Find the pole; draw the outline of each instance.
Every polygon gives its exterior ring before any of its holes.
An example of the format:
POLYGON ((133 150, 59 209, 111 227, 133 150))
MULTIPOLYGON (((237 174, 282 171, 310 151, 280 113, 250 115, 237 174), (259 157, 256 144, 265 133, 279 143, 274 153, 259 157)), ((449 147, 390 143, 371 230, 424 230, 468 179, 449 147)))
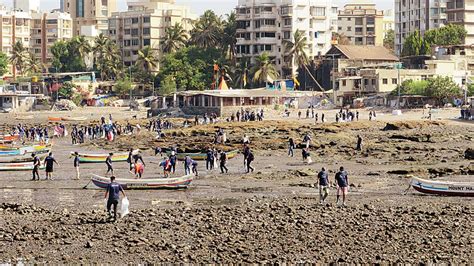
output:
POLYGON ((398 81, 397 79, 398 87, 398 98, 397 105, 398 109, 400 109, 400 105, 401 93, 401 89, 400 74, 400 70, 401 66, 400 65, 396 65, 399 67, 397 67, 398 71, 398 81))
POLYGON ((132 85, 133 87, 132 82, 132 77, 131 70, 131 66, 129 66, 129 77, 131 85, 130 92, 130 103, 131 105, 132 97, 132 85))

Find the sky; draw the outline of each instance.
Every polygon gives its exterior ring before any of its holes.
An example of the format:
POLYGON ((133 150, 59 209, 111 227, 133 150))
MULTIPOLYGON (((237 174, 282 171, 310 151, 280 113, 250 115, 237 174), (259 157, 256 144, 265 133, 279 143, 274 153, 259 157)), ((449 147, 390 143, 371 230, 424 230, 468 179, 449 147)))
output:
MULTIPOLYGON (((238 2, 238 0, 175 0, 179 4, 189 5, 194 14, 202 14, 205 10, 210 9, 214 10, 217 14, 222 15, 229 13, 230 11, 234 9, 238 2)), ((41 2, 41 10, 50 10, 55 8, 59 8, 59 0, 35 0, 41 2)), ((394 0, 373 0, 376 2, 379 9, 393 9, 394 0)), ((118 0, 118 6, 120 10, 126 10, 126 0, 118 0)), ((350 2, 352 0, 333 0, 335 4, 341 7, 346 3, 350 2)), ((8 6, 12 6, 13 0, 0 0, 0 2, 8 6)))

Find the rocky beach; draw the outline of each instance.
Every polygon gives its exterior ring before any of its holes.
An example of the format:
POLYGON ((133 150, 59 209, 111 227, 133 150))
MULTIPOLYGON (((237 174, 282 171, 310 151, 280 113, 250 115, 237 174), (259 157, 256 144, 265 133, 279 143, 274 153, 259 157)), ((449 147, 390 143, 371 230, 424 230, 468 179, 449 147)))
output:
MULTIPOLYGON (((111 143, 100 140, 73 146, 68 138, 53 140, 53 152, 60 165, 55 170, 55 180, 31 182, 31 172, 0 172, 0 263, 98 263, 117 264, 134 263, 341 263, 472 264, 474 260, 473 198, 428 196, 407 188, 412 175, 428 179, 473 182, 474 168, 470 149, 474 149, 474 124, 458 122, 452 119, 454 111, 446 110, 434 121, 420 120, 420 111, 411 111, 398 118, 381 112, 377 121, 367 121, 366 112, 362 113, 360 122, 315 124, 311 119, 281 118, 276 114, 264 122, 227 123, 166 130, 164 138, 159 139, 145 130, 138 136, 121 136, 111 143), (93 174, 105 174, 106 167, 102 164, 82 164, 82 180, 73 180, 74 172, 69 154, 73 151, 96 153, 140 148, 147 164, 144 178, 160 177, 159 156, 154 156, 152 148, 176 146, 180 152, 194 152, 209 148, 218 127, 225 129, 229 142, 217 147, 228 151, 242 148, 242 136, 247 133, 256 158, 254 174, 244 174, 242 154, 229 161, 229 174, 223 175, 217 170, 205 171, 205 162, 199 162, 200 175, 187 190, 126 191, 130 202, 130 214, 114 223, 107 221, 103 191, 94 188, 82 189, 93 174), (349 173, 350 190, 346 207, 336 206, 334 185, 330 188, 328 202, 320 206, 318 192, 315 186, 317 172, 323 167, 328 168, 331 182, 338 167, 343 165, 349 173), (302 161, 299 148, 293 158, 287 157, 287 140, 291 137, 299 144, 305 132, 312 135, 311 155, 314 163, 308 165, 302 161), (364 139, 363 151, 357 152, 355 148, 357 134, 364 139)), ((137 115, 133 123, 147 124, 143 114, 115 110, 114 116, 124 123, 137 115)), ((116 163, 118 178, 131 178, 127 163, 116 163)), ((96 110, 81 110, 77 115, 90 112, 88 123, 99 118, 96 110)), ((48 115, 39 113, 35 120, 22 123, 45 123, 48 115)), ((2 115, 5 126, 14 125, 19 121, 2 115)), ((183 166, 179 164, 176 176, 184 175, 183 166)), ((326 117, 333 117, 329 110, 326 117)))

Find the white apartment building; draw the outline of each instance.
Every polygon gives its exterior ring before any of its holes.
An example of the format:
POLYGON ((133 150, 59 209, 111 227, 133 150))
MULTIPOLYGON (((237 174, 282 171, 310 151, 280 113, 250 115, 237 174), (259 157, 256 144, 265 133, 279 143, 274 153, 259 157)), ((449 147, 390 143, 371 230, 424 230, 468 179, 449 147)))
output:
POLYGON ((0 8, 0 45, 3 51, 7 56, 11 55, 12 48, 14 44, 18 41, 22 42, 25 48, 29 48, 30 44, 30 29, 31 17, 28 12, 10 11, 2 5, 0 8))
MULTIPOLYGON (((73 36, 86 35, 87 32, 81 32, 81 29, 90 27, 90 26, 94 27, 96 31, 100 33, 107 34, 108 30, 108 19, 112 13, 117 11, 117 5, 116 0, 60 0, 60 10, 66 12, 70 14, 73 20, 73 36)), ((93 35, 88 37, 94 37, 93 35)))
POLYGON ((186 6, 176 5, 174 0, 143 0, 139 1, 128 1, 128 10, 124 12, 114 12, 109 19, 108 32, 110 38, 116 42, 121 50, 124 65, 129 66, 134 65, 138 57, 138 51, 148 46, 155 50, 159 57, 161 57, 160 43, 165 36, 165 29, 177 23, 181 24, 189 32, 192 28, 192 21, 198 17, 190 12, 190 8, 186 6))
POLYGON ((447 0, 447 7, 446 11, 447 15, 447 22, 449 23, 458 24, 464 26, 465 30, 467 31, 467 35, 465 39, 465 45, 474 45, 474 1, 456 0, 447 0))
POLYGON ((14 8, 14 10, 19 11, 27 12, 34 11, 39 11, 40 6, 40 1, 38 0, 14 0, 13 2, 14 8))
POLYGON ((237 31, 237 54, 238 58, 249 58, 253 64, 256 57, 266 51, 274 61, 278 70, 283 77, 291 75, 291 65, 284 61, 285 53, 285 48, 282 40, 292 40, 294 32, 299 29, 306 35, 308 44, 307 53, 310 59, 323 55, 330 49, 333 32, 337 32, 337 7, 332 4, 332 0, 239 0, 236 10, 238 28, 237 31))
POLYGON ((394 11, 393 9, 389 9, 384 11, 383 25, 384 39, 388 32, 392 30, 395 31, 395 20, 394 11))
POLYGON ((36 55, 46 67, 50 67, 52 62, 51 46, 57 41, 71 40, 72 36, 72 19, 70 14, 55 11, 50 13, 34 12, 31 13, 32 20, 31 25, 30 51, 36 55))
POLYGON ((447 0, 395 0, 395 31, 396 35, 395 40, 395 49, 397 54, 400 55, 402 50, 404 41, 407 36, 415 31, 419 31, 423 35, 428 30, 437 28, 446 23, 446 4, 447 0))

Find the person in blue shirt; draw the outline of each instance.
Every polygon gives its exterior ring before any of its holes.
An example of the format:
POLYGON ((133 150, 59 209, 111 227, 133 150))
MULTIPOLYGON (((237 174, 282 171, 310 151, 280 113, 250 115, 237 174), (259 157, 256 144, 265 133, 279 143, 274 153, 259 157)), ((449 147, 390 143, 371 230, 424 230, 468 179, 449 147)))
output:
POLYGON ((339 200, 341 195, 342 195, 342 205, 345 205, 346 198, 348 191, 349 182, 348 181, 348 175, 346 171, 345 172, 344 167, 340 167, 340 171, 336 173, 335 178, 337 189, 337 197, 336 204, 339 204, 339 200))
POLYGON ((192 173, 194 173, 197 178, 198 176, 198 162, 194 160, 192 160, 192 173))
POLYGON ((111 176, 110 179, 111 181, 107 187, 105 195, 105 197, 103 198, 107 199, 107 211, 110 219, 112 216, 111 209, 113 205, 114 214, 113 215, 113 219, 115 222, 117 215, 117 210, 118 202, 120 198, 120 191, 123 195, 123 197, 127 197, 121 185, 114 181, 116 180, 115 176, 111 176))
POLYGON ((214 154, 212 150, 210 149, 209 148, 206 154, 206 169, 208 170, 212 170, 214 166, 214 154))
POLYGON ((190 156, 186 155, 184 161, 184 165, 185 175, 187 175, 191 174, 191 168, 193 160, 192 160, 190 156))
POLYGON ((176 152, 174 151, 172 151, 170 156, 169 157, 170 162, 171 166, 171 170, 173 174, 175 173, 177 160, 176 152))
POLYGON ((44 163, 46 166, 46 180, 53 180, 53 169, 54 163, 59 166, 59 164, 55 159, 53 156, 54 155, 50 152, 46 158, 44 159, 44 163))
POLYGON ((323 204, 325 201, 328 195, 329 182, 328 177, 328 173, 324 167, 323 167, 321 171, 318 174, 319 196, 320 194, 320 204, 323 204))

